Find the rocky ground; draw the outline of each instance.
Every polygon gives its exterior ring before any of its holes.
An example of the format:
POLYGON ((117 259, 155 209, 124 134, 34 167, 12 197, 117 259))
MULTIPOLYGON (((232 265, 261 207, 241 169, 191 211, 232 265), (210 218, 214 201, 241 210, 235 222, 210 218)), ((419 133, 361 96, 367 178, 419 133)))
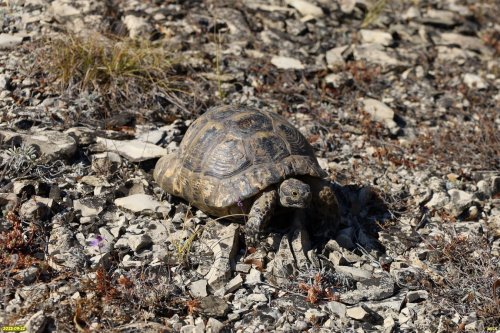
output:
POLYGON ((12 0, 0 3, 0 270, 1 323, 24 326, 31 332, 272 332, 500 332, 500 24, 500 6, 497 0, 412 0, 328 0, 170 1, 12 0), (306 136, 337 189, 341 210, 341 222, 336 238, 321 243, 304 229, 292 230, 291 237, 272 231, 261 247, 245 249, 240 225, 212 219, 176 198, 168 197, 152 180, 152 170, 158 157, 176 149, 191 121, 211 106, 238 102, 282 113, 306 136))

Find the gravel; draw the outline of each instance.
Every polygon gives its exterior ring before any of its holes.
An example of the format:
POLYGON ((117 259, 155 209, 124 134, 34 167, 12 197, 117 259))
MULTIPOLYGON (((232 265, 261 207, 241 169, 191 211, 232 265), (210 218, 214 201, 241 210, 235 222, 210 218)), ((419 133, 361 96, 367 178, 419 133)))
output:
MULTIPOLYGON (((203 332, 306 331, 407 332, 498 331, 498 305, 491 286, 498 285, 500 242, 500 45, 499 8, 492 2, 435 1, 431 2, 298 1, 195 2, 191 1, 8 1, 0 35, 0 280, 0 321, 7 326, 23 325, 30 331, 203 332), (162 191, 151 175, 157 158, 177 150, 187 128, 196 117, 213 105, 243 103, 283 114, 306 136, 333 186, 341 209, 337 233, 326 236, 313 220, 301 227, 301 213, 279 216, 258 247, 245 248, 242 226, 227 219, 215 219, 162 191), (53 64, 69 64, 68 46, 89 39, 97 45, 108 45, 104 54, 110 55, 123 44, 141 56, 107 63, 114 74, 93 79, 91 70, 81 74, 82 61, 64 75, 53 64), (136 69, 137 59, 153 62, 136 69)), ((85 52, 72 49, 74 60, 85 52)), ((88 58, 97 63, 97 53, 88 58)))

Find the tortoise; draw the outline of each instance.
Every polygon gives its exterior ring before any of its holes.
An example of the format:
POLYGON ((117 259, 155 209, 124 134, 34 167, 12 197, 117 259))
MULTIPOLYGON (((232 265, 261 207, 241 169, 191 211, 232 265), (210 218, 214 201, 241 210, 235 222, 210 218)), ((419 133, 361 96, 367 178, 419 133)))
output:
POLYGON ((209 110, 194 121, 188 129, 177 151, 162 157, 155 166, 154 179, 167 192, 183 199, 209 215, 243 220, 247 243, 254 244, 278 208, 307 209, 305 216, 312 216, 333 227, 337 221, 338 204, 330 182, 324 179, 327 175, 318 163, 312 147, 303 135, 283 117, 276 113, 245 106, 220 106, 209 110), (248 218, 242 219, 244 213, 248 218))

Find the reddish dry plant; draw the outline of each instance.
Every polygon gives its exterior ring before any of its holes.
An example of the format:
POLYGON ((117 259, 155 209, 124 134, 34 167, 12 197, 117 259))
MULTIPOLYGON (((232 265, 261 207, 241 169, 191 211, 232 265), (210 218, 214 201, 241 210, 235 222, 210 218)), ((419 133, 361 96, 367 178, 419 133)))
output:
POLYGON ((19 250, 25 247, 26 243, 23 237, 22 232, 21 220, 14 211, 9 211, 6 216, 6 219, 12 223, 12 227, 10 231, 1 233, 1 237, 3 246, 6 250, 12 251, 15 250, 19 250))
POLYGON ((134 287, 134 283, 127 277, 123 275, 120 275, 117 282, 118 282, 118 284, 126 289, 130 289, 130 288, 134 287))
POLYGON ((367 66, 364 61, 352 61, 347 64, 345 69, 350 72, 353 76, 354 80, 359 83, 368 83, 372 82, 374 78, 380 77, 381 70, 380 66, 367 66))
POLYGON ((186 301, 187 312, 191 315, 195 314, 199 309, 200 305, 200 301, 196 299, 194 299, 186 301))
POLYGON ((482 39, 485 44, 491 47, 495 50, 496 54, 500 55, 500 32, 496 31, 491 31, 486 33, 481 36, 482 39))
POLYGON ((23 234, 23 230, 21 220, 17 214, 17 209, 8 212, 4 218, 13 224, 11 230, 0 233, 0 266, 6 267, 9 266, 10 258, 9 254, 16 253, 18 257, 16 264, 15 269, 23 269, 41 261, 40 260, 30 255, 29 250, 33 245, 33 241, 35 237, 37 230, 36 226, 33 224, 30 225, 28 232, 29 237, 26 240, 23 234))
POLYGON ((330 301, 340 301, 340 296, 333 291, 332 288, 326 287, 326 289, 323 285, 323 279, 320 273, 317 273, 314 278, 314 282, 310 285, 305 283, 300 283, 298 287, 303 291, 307 292, 306 301, 313 304, 317 303, 321 299, 327 299, 330 301))
POLYGON ((256 259, 247 259, 243 262, 246 264, 249 264, 253 266, 254 266, 254 268, 262 272, 264 271, 264 265, 262 260, 256 259))
POLYGON ((449 257, 454 255, 455 252, 460 250, 462 248, 466 247, 468 241, 468 237, 465 235, 459 235, 455 237, 443 247, 442 252, 445 255, 449 257))
POLYGON ((106 270, 100 265, 96 272, 96 292, 101 296, 105 296, 105 300, 110 300, 117 297, 119 293, 117 289, 112 286, 110 277, 106 270))

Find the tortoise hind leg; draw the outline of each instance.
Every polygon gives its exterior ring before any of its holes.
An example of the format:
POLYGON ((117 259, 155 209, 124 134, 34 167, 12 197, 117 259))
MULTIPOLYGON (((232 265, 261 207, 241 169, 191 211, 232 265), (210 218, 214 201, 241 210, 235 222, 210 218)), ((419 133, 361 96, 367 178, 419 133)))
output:
POLYGON ((247 246, 255 246, 258 244, 259 234, 266 226, 273 214, 279 200, 279 196, 277 190, 271 188, 270 190, 264 191, 254 202, 250 210, 248 218, 244 228, 247 246))

